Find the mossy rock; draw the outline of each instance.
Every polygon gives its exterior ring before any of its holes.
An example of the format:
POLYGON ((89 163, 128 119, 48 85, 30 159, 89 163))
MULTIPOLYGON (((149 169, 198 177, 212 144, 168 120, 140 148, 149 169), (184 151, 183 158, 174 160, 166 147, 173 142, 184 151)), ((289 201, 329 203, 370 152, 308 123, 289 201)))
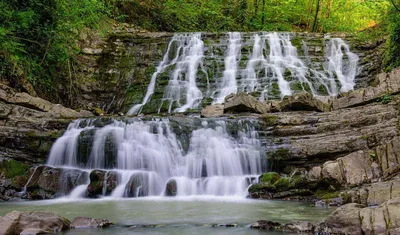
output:
POLYGON ((278 117, 274 115, 273 115, 266 114, 261 117, 261 118, 267 126, 274 126, 278 124, 278 117))
POLYGON ((277 82, 273 82, 275 83, 272 83, 272 87, 270 91, 270 95, 273 97, 279 97, 281 94, 280 87, 279 89, 279 84, 277 82))
POLYGON ((310 186, 309 181, 305 176, 301 175, 295 175, 290 179, 290 183, 289 187, 292 189, 310 189, 310 186))
POLYGON ((264 183, 260 183, 251 185, 248 190, 249 193, 254 193, 263 191, 266 192, 274 192, 276 191, 275 186, 269 183, 265 182, 264 183))
POLYGON ((289 190, 290 186, 290 183, 289 178, 285 177, 282 177, 276 181, 273 185, 276 189, 276 190, 280 192, 289 190))
POLYGON ((279 174, 275 172, 269 172, 267 173, 266 173, 260 176, 260 182, 264 183, 268 183, 272 185, 278 180, 281 178, 279 174))
POLYGON ((29 168, 29 166, 24 163, 18 161, 12 160, 4 160, 4 161, 0 163, 0 172, 5 172, 6 179, 7 178, 13 178, 17 176, 21 176, 26 175, 29 168))

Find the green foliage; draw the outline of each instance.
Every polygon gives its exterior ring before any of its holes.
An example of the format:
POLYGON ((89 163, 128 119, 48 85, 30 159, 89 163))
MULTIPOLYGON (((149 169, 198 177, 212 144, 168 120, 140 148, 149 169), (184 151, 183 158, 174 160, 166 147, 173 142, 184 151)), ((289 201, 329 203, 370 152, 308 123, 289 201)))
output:
POLYGON ((127 17, 123 18, 146 29, 164 31, 282 31, 311 31, 315 24, 315 31, 321 32, 338 31, 353 31, 363 29, 380 22, 389 5, 388 0, 367 0, 363 1, 357 0, 320 0, 317 5, 315 0, 284 0, 280 1, 270 0, 211 0, 207 1, 199 0, 162 0, 158 1, 148 0, 136 0, 120 1, 114 0, 114 6, 127 17))
POLYGON ((377 160, 377 156, 375 151, 370 151, 369 155, 372 161, 376 161, 377 160))
POLYGON ((339 192, 337 191, 331 191, 321 190, 317 190, 314 194, 317 198, 322 199, 330 199, 339 197, 339 192))
POLYGON ((389 94, 384 95, 383 97, 379 98, 379 102, 381 102, 383 104, 387 104, 392 101, 392 96, 389 94))
POLYGON ((19 76, 29 80, 34 86, 48 90, 52 88, 54 80, 61 76, 60 71, 71 71, 71 66, 74 62, 74 55, 80 52, 77 43, 81 30, 87 27, 96 28, 104 17, 109 14, 106 6, 103 1, 97 0, 10 0, 2 0, 0 6, 0 77, 7 79, 18 79, 19 76))
POLYGON ((281 178, 279 174, 275 172, 269 172, 264 174, 260 177, 260 181, 263 183, 268 183, 272 185, 273 184, 278 180, 281 178))
POLYGON ((7 178, 12 178, 16 176, 26 175, 25 174, 29 167, 25 164, 24 163, 13 160, 5 160, 2 162, 0 162, 0 172, 5 172, 6 179, 7 178))
POLYGON ((286 191, 290 189, 290 183, 289 178, 285 177, 283 177, 279 179, 272 185, 276 188, 276 190, 279 192, 286 191))
MULTIPOLYGON (((390 34, 389 33, 389 38, 388 47, 385 56, 384 64, 387 66, 386 70, 389 71, 399 66, 400 66, 400 11, 399 11, 393 6, 392 10, 387 14, 388 30, 390 34)), ((400 6, 400 1, 396 0, 398 1, 393 0, 394 3, 395 1, 396 6, 400 6)))
POLYGON ((274 126, 278 124, 278 116, 268 114, 264 114, 261 118, 266 125, 269 126, 274 126))

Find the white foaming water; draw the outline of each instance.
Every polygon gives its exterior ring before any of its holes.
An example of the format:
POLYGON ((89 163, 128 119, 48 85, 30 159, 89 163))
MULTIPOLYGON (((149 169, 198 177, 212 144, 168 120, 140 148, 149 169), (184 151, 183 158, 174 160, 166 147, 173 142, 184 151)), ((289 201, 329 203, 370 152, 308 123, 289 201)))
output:
POLYGON ((84 185, 80 185, 74 188, 68 196, 69 199, 78 199, 83 198, 86 194, 87 188, 89 184, 82 184, 84 185))
POLYGON ((237 32, 228 33, 229 37, 228 47, 226 56, 224 60, 225 62, 225 69, 223 73, 223 78, 218 90, 216 92, 217 96, 212 103, 223 103, 226 96, 232 93, 237 93, 237 83, 236 79, 238 71, 238 60, 240 59, 242 44, 241 34, 237 32))
POLYGON ((325 48, 324 55, 326 62, 321 66, 321 62, 310 56, 306 41, 302 40, 297 49, 291 42, 297 37, 295 33, 241 33, 233 32, 222 38, 214 45, 212 37, 204 36, 207 40, 207 45, 205 46, 200 33, 175 34, 168 46, 162 61, 151 78, 146 94, 141 104, 134 105, 128 114, 137 114, 149 101, 155 89, 157 78, 161 74, 169 76, 168 85, 165 87, 163 97, 160 101, 158 112, 164 111, 173 112, 184 112, 190 109, 198 109, 203 98, 211 98, 213 103, 223 103, 226 96, 232 93, 242 92, 251 93, 263 101, 270 99, 282 98, 305 90, 315 95, 326 95, 335 96, 342 92, 346 92, 354 88, 357 72, 358 56, 350 51, 349 45, 339 38, 326 39, 325 44, 320 46, 325 48), (298 57, 298 48, 305 53, 303 57, 298 57), (202 66, 205 61, 207 66, 202 66), (212 78, 207 76, 212 73, 212 78), (245 46, 250 49, 244 50, 245 46))
POLYGON ((83 128, 80 128, 81 120, 74 120, 68 127, 67 131, 59 138, 57 140, 53 145, 50 151, 50 154, 48 160, 48 164, 54 166, 69 166, 74 167, 78 165, 76 159, 78 148, 78 138, 82 131, 88 130, 93 128, 91 125, 87 126, 83 128))
MULTIPOLYGON (((130 123, 119 121, 114 121, 110 124, 99 128, 91 126, 85 127, 79 126, 80 121, 72 122, 64 135, 60 139, 64 137, 62 141, 55 141, 48 163, 56 167, 61 167, 75 163, 73 167, 80 168, 84 171, 91 171, 91 169, 100 169, 110 172, 116 172, 118 176, 116 188, 111 193, 111 198, 150 196, 161 196, 165 194, 167 183, 171 180, 175 180, 178 196, 204 195, 225 196, 245 196, 249 185, 256 180, 258 175, 262 173, 262 167, 261 160, 263 152, 256 133, 249 123, 240 122, 229 125, 224 121, 218 121, 210 123, 204 122, 191 132, 184 134, 187 147, 182 147, 183 141, 175 134, 169 120, 143 121, 136 120, 130 123), (86 162, 78 151, 66 151, 66 147, 78 149, 78 144, 75 136, 77 132, 82 136, 92 135, 91 152, 86 162), (235 128, 235 137, 229 134, 229 128, 235 128), (66 141, 64 136, 69 136, 70 140, 66 141)), ((78 198, 84 196, 87 183, 76 187, 70 194, 68 198, 78 198)), ((106 172, 104 177, 103 194, 107 191, 105 187, 108 177, 106 172)))

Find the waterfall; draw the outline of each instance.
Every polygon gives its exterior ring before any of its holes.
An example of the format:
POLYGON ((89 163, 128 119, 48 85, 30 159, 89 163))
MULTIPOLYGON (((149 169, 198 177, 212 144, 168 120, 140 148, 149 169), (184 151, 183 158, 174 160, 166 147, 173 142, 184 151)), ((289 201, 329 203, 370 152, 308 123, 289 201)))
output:
POLYGON ((232 93, 237 93, 237 88, 238 90, 236 78, 238 71, 238 61, 240 57, 242 45, 241 40, 241 34, 237 32, 229 33, 229 43, 226 56, 224 60, 225 62, 225 69, 223 73, 223 78, 218 90, 216 91, 217 95, 213 103, 223 103, 226 96, 232 93))
POLYGON ((156 69, 156 72, 154 72, 151 78, 144 98, 141 104, 138 104, 134 106, 128 111, 127 115, 135 114, 139 113, 144 105, 147 103, 154 92, 156 83, 157 76, 165 70, 171 64, 174 64, 177 58, 174 58, 170 64, 169 64, 170 59, 169 56, 171 48, 171 45, 177 40, 178 40, 177 36, 174 36, 168 45, 168 47, 163 59, 159 64, 156 69))
MULTIPOLYGON (((301 38, 294 33, 263 32, 259 33, 247 33, 232 32, 215 36, 198 33, 178 33, 173 36, 167 47, 163 58, 156 68, 151 78, 145 95, 141 103, 134 105, 127 114, 139 114, 143 107, 148 104, 158 85, 158 90, 164 90, 161 98, 156 98, 158 105, 154 111, 163 112, 183 112, 193 109, 200 109, 202 103, 211 99, 210 104, 223 103, 226 96, 232 93, 243 92, 250 93, 263 101, 273 99, 278 99, 305 91, 317 96, 324 95, 335 96, 342 92, 346 92, 353 89, 355 85, 355 78, 358 73, 358 56, 351 52, 349 45, 341 38, 329 38, 319 39, 321 53, 317 59, 312 53, 317 53, 309 49, 307 38, 301 38)), ((317 43, 313 40, 311 48, 317 43)))
MULTIPOLYGON (((235 195, 246 196, 248 187, 261 173, 264 168, 262 161, 264 153, 259 140, 254 121, 247 120, 241 121, 210 120, 206 121, 196 120, 196 124, 185 126, 180 125, 183 120, 158 119, 147 121, 138 119, 120 120, 112 120, 108 123, 99 124, 94 121, 83 122, 79 120, 72 122, 63 136, 56 141, 51 151, 48 164, 55 167, 80 169, 87 172, 94 170, 105 171, 101 195, 106 195, 106 183, 109 179, 112 171, 118 175, 116 185, 109 196, 116 198, 125 197, 152 196, 161 196, 165 195, 168 182, 175 181, 178 196, 201 195, 235 195), (82 146, 82 142, 77 140, 77 134, 90 140, 88 146, 82 146), (90 153, 76 150, 84 150, 91 149, 90 153)), ((89 182, 76 187, 70 194, 69 198, 75 198, 83 196, 89 182)))
POLYGON ((175 68, 171 75, 171 77, 165 89, 164 95, 162 99, 162 103, 167 102, 168 104, 168 112, 171 112, 174 104, 176 107, 175 112, 184 112, 189 109, 196 108, 200 103, 203 97, 202 93, 199 89, 196 84, 197 75, 199 67, 201 67, 204 56, 204 44, 201 38, 201 33, 194 33, 196 34, 183 35, 179 36, 179 48, 176 53, 179 54, 179 58, 175 63, 175 68), (185 104, 181 104, 181 100, 185 100, 185 104))
POLYGON ((329 41, 326 54, 328 62, 325 68, 328 72, 333 81, 335 74, 341 85, 340 92, 347 92, 353 89, 355 85, 354 79, 356 75, 357 71, 358 56, 350 51, 349 45, 346 44, 342 39, 338 38, 334 38, 329 41), (345 56, 347 56, 347 60, 345 60, 345 56))

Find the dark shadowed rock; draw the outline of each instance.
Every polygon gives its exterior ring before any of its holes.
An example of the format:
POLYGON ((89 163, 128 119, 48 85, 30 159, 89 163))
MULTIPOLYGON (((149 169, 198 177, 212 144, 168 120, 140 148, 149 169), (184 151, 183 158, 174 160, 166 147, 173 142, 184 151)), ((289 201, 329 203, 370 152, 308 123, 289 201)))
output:
POLYGON ((137 173, 133 175, 132 175, 129 181, 126 186, 125 190, 128 197, 141 197, 148 196, 149 192, 148 191, 148 184, 149 178, 148 174, 142 173, 137 173))
POLYGON ((50 212, 23 212, 13 211, 0 218, 0 234, 8 235, 21 234, 38 234, 59 232, 65 230, 69 229, 70 223, 67 219, 50 212))
POLYGON ((166 196, 176 196, 177 194, 177 185, 176 180, 172 179, 170 180, 169 180, 166 186, 166 196))
POLYGON ((276 230, 280 229, 281 224, 280 223, 267 220, 260 220, 250 226, 250 228, 257 229, 268 230, 268 231, 272 230, 276 230))
POLYGON ((89 174, 90 184, 88 185, 87 192, 87 196, 91 198, 95 198, 101 195, 110 195, 112 191, 116 188, 117 185, 118 173, 114 171, 108 171, 108 172, 100 170, 94 170, 89 174))
POLYGON ((275 107, 273 107, 275 110, 280 111, 309 111, 328 112, 332 109, 329 103, 326 103, 314 97, 309 93, 304 92, 304 93, 297 94, 292 96, 288 96, 283 99, 282 101, 274 103, 275 107))
POLYGON ((71 228, 102 228, 111 226, 113 223, 106 219, 95 219, 87 217, 78 217, 74 219, 71 224, 71 228))

